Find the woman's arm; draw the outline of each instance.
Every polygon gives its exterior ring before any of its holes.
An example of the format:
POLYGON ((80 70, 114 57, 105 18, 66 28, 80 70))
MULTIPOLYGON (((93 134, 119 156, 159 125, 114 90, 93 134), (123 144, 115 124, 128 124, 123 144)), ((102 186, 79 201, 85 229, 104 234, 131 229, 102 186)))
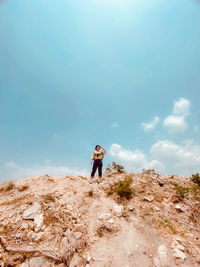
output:
POLYGON ((101 146, 99 147, 101 148, 105 151, 103 152, 106 153, 106 149, 101 146))

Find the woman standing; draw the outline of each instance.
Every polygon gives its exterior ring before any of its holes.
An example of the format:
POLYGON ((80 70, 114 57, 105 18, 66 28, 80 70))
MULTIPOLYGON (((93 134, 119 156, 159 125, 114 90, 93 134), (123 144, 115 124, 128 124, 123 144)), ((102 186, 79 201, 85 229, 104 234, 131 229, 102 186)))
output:
MULTIPOLYGON (((106 153, 106 151, 102 146, 98 145, 96 145, 95 150, 93 153, 91 160, 91 165, 93 160, 94 160, 93 165, 92 171, 91 174, 91 179, 95 176, 95 173, 98 167, 98 175, 100 179, 102 177, 102 173, 103 161, 102 161, 106 153), (100 151, 101 148, 104 151, 100 151)), ((92 183, 92 179, 91 181, 90 179, 90 183, 92 183)))

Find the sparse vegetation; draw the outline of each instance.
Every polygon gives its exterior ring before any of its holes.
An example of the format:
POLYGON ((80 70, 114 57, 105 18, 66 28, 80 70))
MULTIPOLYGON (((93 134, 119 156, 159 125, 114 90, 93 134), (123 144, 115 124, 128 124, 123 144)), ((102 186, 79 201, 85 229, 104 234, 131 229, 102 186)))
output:
POLYGON ((188 187, 184 187, 175 183, 174 184, 177 198, 178 197, 181 201, 189 191, 191 189, 188 187))
POLYGON ((157 173, 155 171, 154 169, 144 169, 143 167, 142 172, 142 174, 152 175, 157 173))
POLYGON ((112 185, 110 187, 107 193, 109 194, 107 195, 111 195, 115 193, 121 197, 124 198, 129 199, 133 196, 135 192, 131 186, 133 180, 132 176, 127 176, 122 180, 118 180, 120 181, 116 182, 112 185))
POLYGON ((112 234, 118 231, 116 230, 118 229, 109 226, 107 225, 101 225, 97 230, 96 232, 97 236, 101 238, 102 237, 106 235, 107 234, 112 234))
POLYGON ((29 189, 29 186, 27 185, 23 185, 19 187, 18 186, 18 191, 20 191, 21 192, 29 189))
POLYGON ((190 177, 191 180, 199 186, 200 186, 200 177, 199 173, 195 173, 197 174, 192 174, 192 177, 190 177))
POLYGON ((94 195, 94 194, 93 190, 90 190, 87 194, 88 197, 93 197, 94 195))
POLYGON ((109 173, 113 171, 117 171, 117 172, 121 173, 125 172, 125 170, 124 166, 121 165, 116 163, 117 162, 112 162, 112 165, 108 164, 106 168, 106 173, 109 173))
POLYGON ((55 202, 55 200, 54 196, 50 193, 43 196, 43 201, 46 203, 55 202))
POLYGON ((10 191, 15 188, 15 184, 11 181, 8 182, 4 184, 0 187, 0 192, 6 192, 10 191))

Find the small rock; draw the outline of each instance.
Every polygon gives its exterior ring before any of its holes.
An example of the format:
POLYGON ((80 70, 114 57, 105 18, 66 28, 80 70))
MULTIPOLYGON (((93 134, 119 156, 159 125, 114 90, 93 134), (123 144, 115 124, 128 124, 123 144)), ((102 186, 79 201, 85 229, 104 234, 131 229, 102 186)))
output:
POLYGON ((155 199, 154 198, 153 196, 146 196, 145 195, 144 200, 151 202, 155 199))
POLYGON ((127 208, 128 208, 129 211, 133 211, 134 210, 134 206, 130 204, 129 204, 127 208))
POLYGON ((29 227, 27 223, 22 223, 21 228, 21 230, 27 230, 29 227))
POLYGON ((179 250, 184 251, 185 249, 185 247, 183 245, 179 244, 176 246, 179 250))
POLYGON ((31 219, 34 220, 34 218, 37 214, 41 213, 41 208, 40 204, 36 203, 30 207, 26 210, 24 212, 22 216, 22 218, 27 220, 31 219))
POLYGON ((159 211, 162 210, 158 207, 155 207, 154 209, 155 211, 159 211))
POLYGON ((109 219, 108 222, 112 224, 114 223, 114 220, 113 219, 109 219))
POLYGON ((158 248, 158 254, 160 261, 161 267, 167 267, 167 260, 168 262, 167 255, 167 249, 165 245, 160 245, 158 248))
POLYGON ((75 253, 70 262, 69 267, 75 267, 82 266, 83 260, 77 253, 75 253))
POLYGON ((175 209, 176 209, 181 212, 184 212, 183 207, 181 205, 177 204, 175 205, 175 209))
POLYGON ((110 218, 112 215, 109 213, 103 213, 99 215, 98 218, 98 219, 102 220, 106 220, 110 218))
POLYGON ((41 240, 43 236, 43 233, 41 232, 39 233, 36 234, 36 232, 33 239, 35 239, 33 240, 37 242, 41 240))
POLYGON ((82 237, 82 233, 80 232, 75 232, 74 235, 77 240, 81 238, 82 237))
POLYGON ((86 257, 86 261, 89 263, 91 260, 92 259, 90 255, 87 255, 86 257))
POLYGON ((28 262, 25 262, 21 264, 20 267, 29 267, 29 266, 28 262))
POLYGON ((180 250, 176 247, 175 246, 173 256, 177 259, 181 260, 181 262, 185 262, 183 261, 187 258, 186 257, 185 253, 180 250))
POLYGON ((67 237, 64 237, 61 242, 60 245, 60 251, 63 256, 64 254, 65 253, 67 248, 68 248, 69 244, 67 237))
POLYGON ((35 258, 31 258, 30 261, 30 267, 42 267, 46 266, 45 267, 49 266, 50 267, 50 266, 49 262, 46 261, 44 257, 33 257, 35 258))
POLYGON ((160 261, 158 257, 154 257, 153 259, 153 263, 155 267, 160 267, 160 261))
POLYGON ((39 232, 42 228, 43 224, 43 213, 40 214, 35 216, 34 219, 34 226, 35 224, 34 229, 35 232, 39 232))
POLYGON ((117 204, 113 205, 112 209, 112 213, 115 215, 119 217, 123 215, 122 214, 124 210, 124 206, 122 205, 115 205, 117 204))

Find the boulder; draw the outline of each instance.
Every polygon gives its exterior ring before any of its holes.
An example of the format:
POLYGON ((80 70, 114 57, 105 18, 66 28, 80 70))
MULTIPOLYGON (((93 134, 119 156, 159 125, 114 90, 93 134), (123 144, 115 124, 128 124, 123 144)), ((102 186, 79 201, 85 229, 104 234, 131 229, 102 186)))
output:
POLYGON ((41 213, 41 207, 39 203, 34 203, 32 206, 25 210, 22 216, 23 219, 30 220, 28 219, 34 220, 34 218, 36 215, 41 213))
POLYGON ((34 218, 34 230, 35 232, 39 232, 42 228, 43 224, 43 213, 39 214, 40 215, 37 214, 34 218))

